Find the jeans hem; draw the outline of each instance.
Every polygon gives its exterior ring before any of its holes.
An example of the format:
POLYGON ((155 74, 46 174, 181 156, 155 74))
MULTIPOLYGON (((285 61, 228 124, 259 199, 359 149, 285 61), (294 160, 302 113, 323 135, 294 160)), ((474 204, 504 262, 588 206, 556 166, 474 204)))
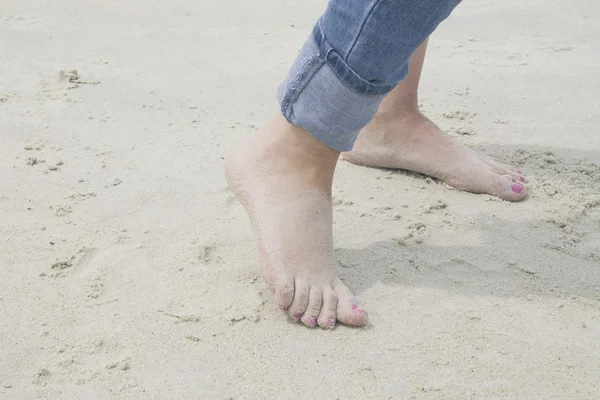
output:
POLYGON ((352 149, 360 130, 370 122, 386 94, 374 95, 364 95, 352 89, 345 83, 341 81, 337 73, 321 54, 315 40, 309 38, 300 52, 278 92, 278 98, 283 116, 292 124, 305 129, 318 140, 334 150, 340 151, 348 151, 352 149))
POLYGON ((320 55, 331 68, 338 77, 342 83, 352 90, 361 95, 368 96, 377 96, 389 93, 396 85, 379 85, 364 79, 351 68, 344 59, 332 46, 325 37, 320 26, 321 22, 320 19, 313 29, 312 36, 319 50, 320 55))

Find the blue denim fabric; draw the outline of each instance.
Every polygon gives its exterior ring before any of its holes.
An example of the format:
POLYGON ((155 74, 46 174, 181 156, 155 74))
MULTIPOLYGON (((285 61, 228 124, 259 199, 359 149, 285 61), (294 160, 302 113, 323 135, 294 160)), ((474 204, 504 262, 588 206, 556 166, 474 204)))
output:
POLYGON ((383 99, 408 73, 408 59, 416 49, 452 11, 461 0, 330 0, 327 10, 319 20, 279 89, 278 96, 282 113, 290 123, 302 127, 328 146, 339 151, 351 150, 360 130, 370 122, 383 99))

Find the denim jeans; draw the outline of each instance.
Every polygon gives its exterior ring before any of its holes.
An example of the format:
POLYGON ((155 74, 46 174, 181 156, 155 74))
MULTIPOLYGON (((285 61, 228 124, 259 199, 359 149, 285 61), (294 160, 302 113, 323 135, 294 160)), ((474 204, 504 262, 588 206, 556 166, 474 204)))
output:
POLYGON ((409 57, 419 46, 452 11, 461 0, 330 0, 327 9, 317 23, 278 91, 278 98, 282 113, 290 123, 305 129, 322 142, 333 149, 340 151, 351 150, 360 130, 370 122, 384 97, 407 75, 409 57))

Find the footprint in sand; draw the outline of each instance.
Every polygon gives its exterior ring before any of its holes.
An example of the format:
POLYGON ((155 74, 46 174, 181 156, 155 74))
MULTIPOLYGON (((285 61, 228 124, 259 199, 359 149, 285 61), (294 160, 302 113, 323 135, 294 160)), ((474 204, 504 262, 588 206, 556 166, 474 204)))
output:
POLYGON ((86 292, 86 296, 88 299, 93 300, 97 299, 103 295, 105 291, 105 286, 101 279, 97 278, 88 284, 86 292))
POLYGON ((47 275, 44 271, 39 276, 49 276, 53 278, 57 278, 64 277, 76 270, 79 270, 85 267, 93 258, 96 252, 96 248, 81 248, 75 255, 58 260, 50 265, 51 272, 47 275))

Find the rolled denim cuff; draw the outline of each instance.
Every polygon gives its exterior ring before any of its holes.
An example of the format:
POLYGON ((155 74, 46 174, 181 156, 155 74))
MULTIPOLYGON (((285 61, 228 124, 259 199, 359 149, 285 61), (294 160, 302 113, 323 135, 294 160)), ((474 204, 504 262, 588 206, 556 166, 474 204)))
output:
POLYGON ((384 97, 394 87, 373 84, 363 79, 354 72, 343 59, 327 42, 317 24, 311 36, 303 47, 284 81, 280 86, 277 97, 283 114, 290 123, 305 129, 321 142, 336 151, 347 151, 351 150, 361 129, 371 121, 384 97))

